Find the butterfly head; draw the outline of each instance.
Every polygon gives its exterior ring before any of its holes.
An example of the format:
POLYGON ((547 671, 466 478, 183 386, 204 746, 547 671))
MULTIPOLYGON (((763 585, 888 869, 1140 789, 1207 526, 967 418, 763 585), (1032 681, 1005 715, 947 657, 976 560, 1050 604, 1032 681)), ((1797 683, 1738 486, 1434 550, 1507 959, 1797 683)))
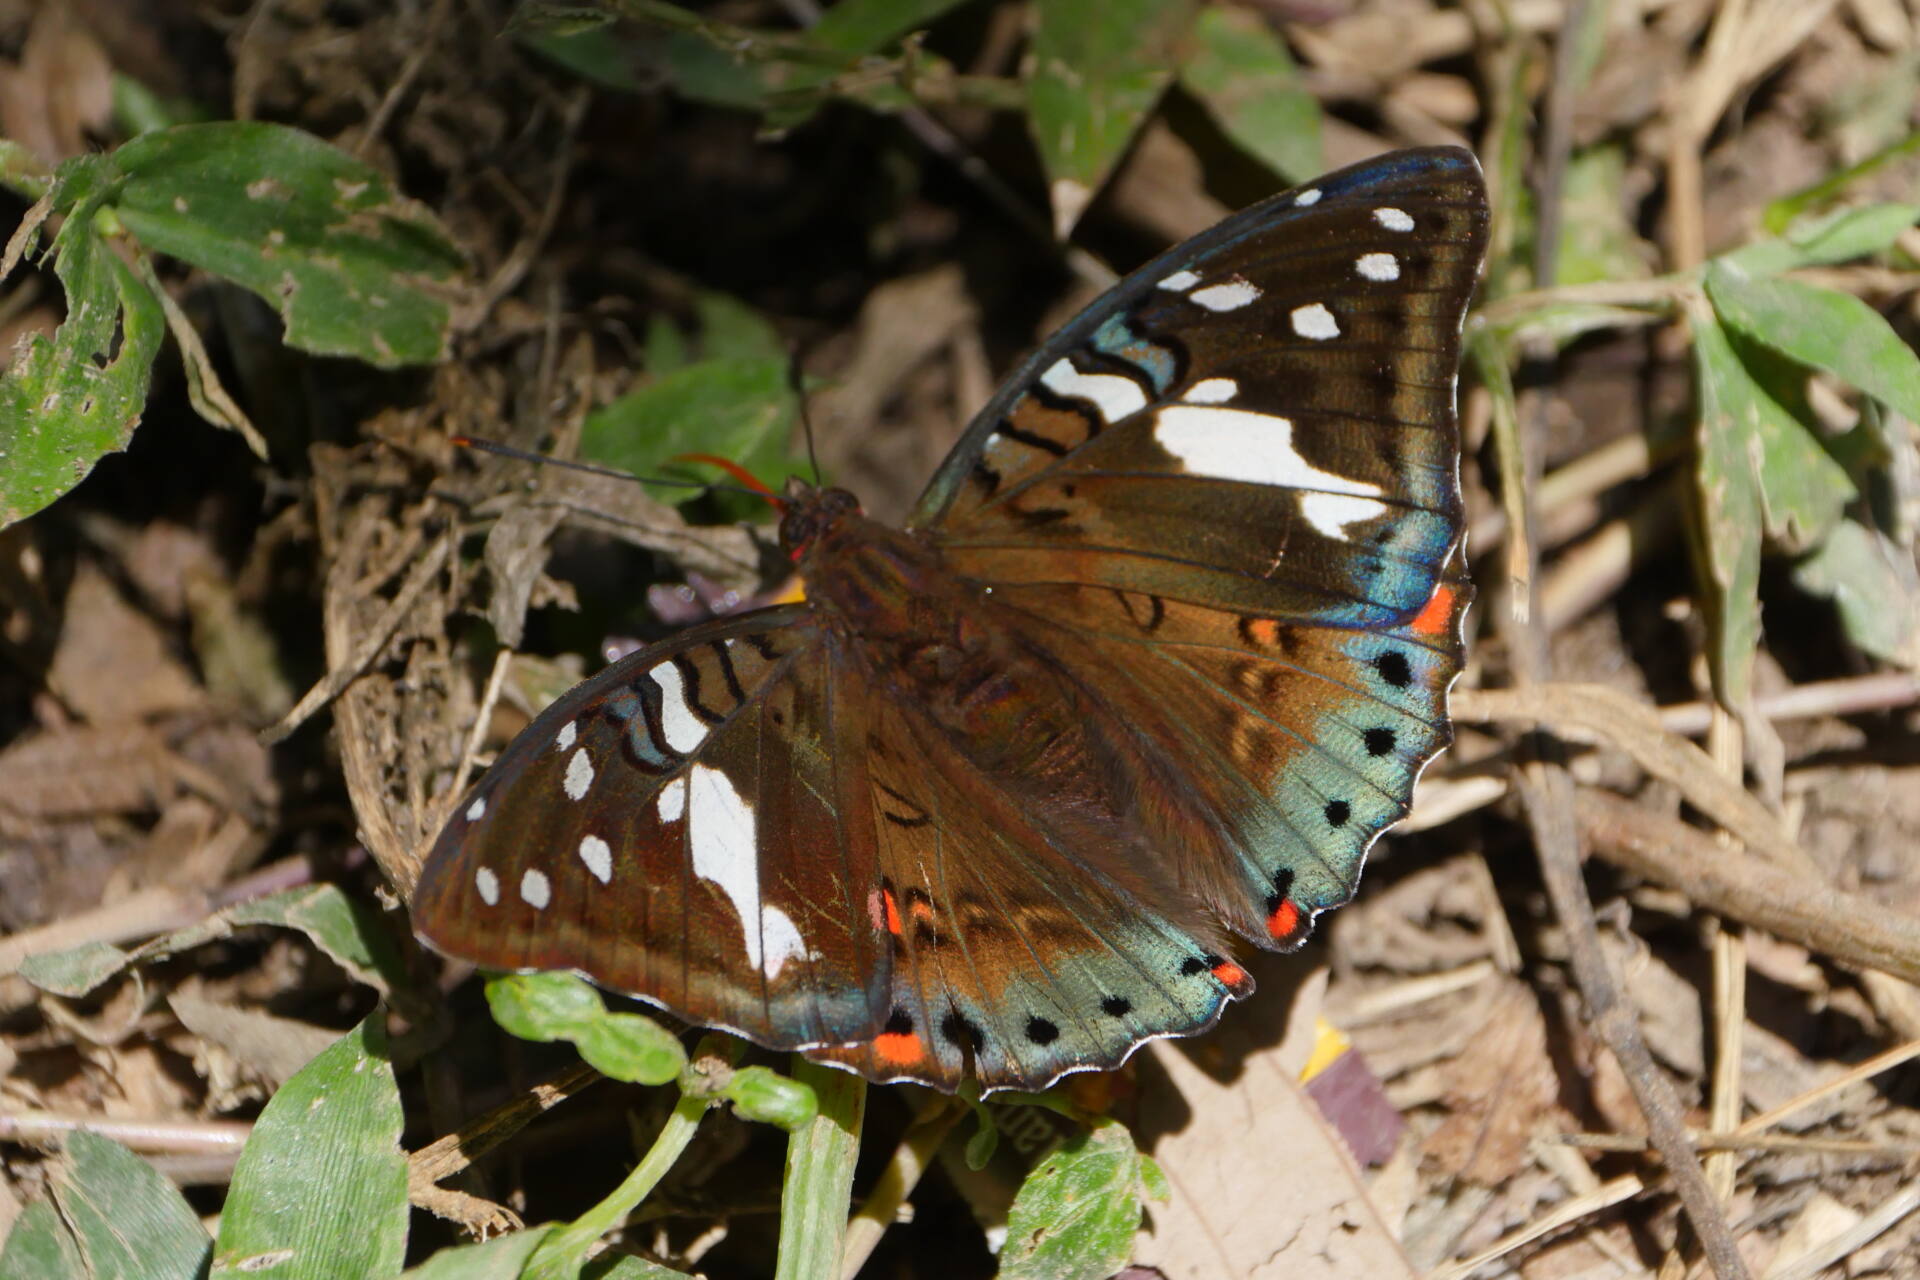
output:
POLYGON ((816 486, 799 477, 791 477, 787 482, 784 495, 785 509, 780 525, 780 544, 794 563, 800 562, 810 548, 844 519, 861 514, 861 508, 856 496, 844 489, 816 486))

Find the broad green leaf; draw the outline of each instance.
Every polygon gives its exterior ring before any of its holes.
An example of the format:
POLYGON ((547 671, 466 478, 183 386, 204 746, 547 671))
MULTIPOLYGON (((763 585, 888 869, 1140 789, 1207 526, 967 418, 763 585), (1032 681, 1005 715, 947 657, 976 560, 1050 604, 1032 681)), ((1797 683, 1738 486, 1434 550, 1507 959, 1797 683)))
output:
POLYGON ((124 449, 144 409, 152 365, 166 330, 161 304, 96 231, 91 218, 72 213, 54 244, 56 273, 66 293, 67 315, 51 339, 36 333, 14 355, 13 362, 0 377, 0 528, 36 513, 79 483, 104 454, 124 449))
POLYGON ((1912 670, 1920 669, 1920 577, 1910 550, 1905 551, 1878 531, 1847 518, 1821 544, 1793 567, 1794 580, 1809 593, 1832 599, 1848 638, 1865 652, 1912 670))
POLYGON ((1846 209, 1812 218, 1795 225, 1779 238, 1762 240, 1721 256, 1717 261, 1757 277, 1808 267, 1833 264, 1883 252, 1920 217, 1920 203, 1889 203, 1846 209))
POLYGON ((1090 1131, 1072 1140, 1037 1165, 1020 1189, 1009 1212, 1006 1240, 1001 1252, 1000 1280, 1104 1280, 1127 1264, 1141 1219, 1143 1182, 1141 1159, 1126 1128, 1114 1120, 1101 1120, 1090 1131))
POLYGON ((1156 104, 1169 81, 1194 11, 1192 0, 1034 0, 1027 88, 1031 129, 1048 179, 1056 232, 1064 240, 1156 104))
POLYGON ((787 445, 794 431, 796 407, 787 383, 787 362, 784 357, 706 359, 651 380, 591 414, 583 427, 580 450, 583 459, 644 475, 660 475, 674 456, 690 452, 706 452, 730 459, 776 488, 794 464, 787 445))
POLYGON ((400 1145, 403 1113, 384 1034, 379 1025, 385 1012, 377 1011, 291 1078, 267 1103, 236 1165, 216 1240, 213 1277, 265 1276, 278 1280, 384 1280, 400 1272, 405 1253, 409 1217, 406 1156, 400 1145))
POLYGON ((1195 50, 1180 69, 1181 85, 1203 104, 1229 138, 1289 182, 1302 182, 1319 174, 1325 169, 1320 136, 1321 114, 1317 99, 1303 87, 1299 72, 1285 44, 1254 10, 1221 6, 1203 9, 1193 27, 1195 50))
POLYGON ((1856 296, 1779 277, 1752 278, 1737 267, 1718 262, 1709 265, 1705 278, 1706 290, 1721 320, 1731 328, 1804 364, 1826 371, 1879 400, 1911 420, 1920 421, 1920 359, 1877 312, 1856 296))
POLYGON ((1855 490, 1842 468, 1752 372, 1707 306, 1697 304, 1692 313, 1698 411, 1698 484, 1707 570, 1713 586, 1715 665, 1723 700, 1734 708, 1745 705, 1759 636, 1758 583, 1762 538, 1766 533, 1798 546, 1814 545, 1834 525, 1855 490))
POLYGON ((50 1202, 37 1199, 27 1205, 16 1219, 0 1252, 0 1276, 36 1277, 40 1280, 86 1280, 86 1271, 73 1237, 50 1202))
POLYGON ((403 1273, 405 1280, 518 1280, 525 1264, 554 1228, 544 1225, 516 1232, 482 1243, 445 1248, 437 1252, 425 1262, 403 1273))
POLYGON ((460 252, 427 209, 398 195, 381 172, 304 132, 258 121, 180 125, 145 134, 121 146, 111 157, 125 178, 115 197, 115 212, 141 243, 233 281, 255 292, 283 316, 288 344, 318 354, 352 356, 385 368, 438 361, 447 355, 463 264, 460 252))
POLYGON ((131 961, 127 952, 106 943, 92 942, 66 950, 29 956, 22 960, 17 971, 19 975, 42 990, 67 998, 78 998, 92 991, 123 969, 131 961))
POLYGON ((61 1216, 72 1229, 88 1280, 197 1280, 203 1273, 211 1246, 204 1228, 177 1188, 132 1152, 115 1141, 81 1130, 67 1137, 64 1164, 54 1179, 53 1192, 61 1216))
POLYGON ((648 1084, 662 1084, 674 1079, 686 1065, 685 1051, 678 1039, 650 1018, 629 1012, 608 1012, 598 991, 573 974, 555 972, 502 976, 488 980, 486 994, 495 1022, 512 1035, 535 1042, 572 1041, 589 1064, 612 1078, 648 1084))

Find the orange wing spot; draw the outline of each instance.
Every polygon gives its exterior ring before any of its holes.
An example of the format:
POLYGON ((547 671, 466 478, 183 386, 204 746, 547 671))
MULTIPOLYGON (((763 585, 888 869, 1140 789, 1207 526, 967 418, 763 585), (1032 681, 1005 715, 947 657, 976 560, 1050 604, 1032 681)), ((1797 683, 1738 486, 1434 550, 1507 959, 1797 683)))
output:
POLYGON ((1267 920, 1267 927, 1271 936, 1277 939, 1284 939, 1291 936, 1299 923, 1300 912, 1297 906, 1290 900, 1284 898, 1270 914, 1267 920))
POLYGON ((1212 973, 1218 980, 1231 989, 1239 989, 1251 980, 1245 969, 1230 961, 1222 961, 1212 967, 1212 973))
POLYGON ((920 920, 931 921, 934 917, 934 909, 929 901, 919 898, 912 898, 909 903, 909 914, 920 920))
POLYGON ((1245 628, 1246 634, 1255 642, 1263 647, 1273 647, 1279 644, 1281 635, 1281 626, 1278 621, 1270 618, 1255 618, 1247 621, 1245 628))
POLYGON ((1411 624, 1412 630, 1417 634, 1438 636, 1445 633, 1449 625, 1456 597, 1455 589, 1451 585, 1443 583, 1437 585, 1429 600, 1411 624))
POLYGON ((897 936, 902 934, 903 928, 902 923, 893 894, 883 888, 881 892, 884 904, 886 927, 889 932, 897 936))
POLYGON ((920 1061, 925 1055, 917 1034, 910 1032, 885 1032, 875 1038, 872 1043, 875 1056, 883 1063, 890 1066, 906 1066, 920 1061))

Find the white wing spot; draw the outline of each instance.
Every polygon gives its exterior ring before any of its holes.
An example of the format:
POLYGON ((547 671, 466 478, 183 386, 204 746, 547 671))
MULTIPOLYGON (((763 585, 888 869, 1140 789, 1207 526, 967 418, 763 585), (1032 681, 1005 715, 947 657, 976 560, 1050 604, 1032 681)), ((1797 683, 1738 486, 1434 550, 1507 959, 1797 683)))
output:
POLYGON ((1321 199, 1322 193, 1319 188, 1308 188, 1295 197, 1294 203, 1295 207, 1307 207, 1315 204, 1321 199))
POLYGON ((1227 312, 1247 306, 1262 296, 1263 291, 1249 282, 1242 280, 1235 280, 1197 290, 1189 295, 1190 300, 1213 312, 1227 312))
POLYGON ((1231 378, 1217 377, 1204 380, 1191 386, 1182 397, 1185 402, 1196 404, 1221 404, 1232 400, 1239 392, 1237 381, 1231 378))
POLYGON ((482 866, 475 871, 475 887, 484 903, 489 906, 497 905, 500 897, 500 884, 496 873, 489 868, 482 866))
POLYGON ((545 874, 537 870, 529 869, 523 875, 519 888, 521 899, 537 910, 543 910, 551 902, 551 883, 545 874))
POLYGON ((1415 226, 1413 218, 1402 210, 1394 207, 1378 207, 1373 212, 1373 217, 1378 224, 1387 229, 1398 232, 1411 232, 1415 226))
POLYGON ((1042 375, 1041 383, 1057 394, 1091 401, 1107 424, 1113 424, 1144 408, 1147 402, 1145 393, 1132 379, 1116 374, 1084 374, 1075 369, 1068 359, 1059 359, 1042 375))
POLYGON ((559 732, 555 740, 556 750, 563 752, 571 748, 575 743, 577 736, 577 730, 575 722, 569 721, 559 732))
POLYGON ((725 773, 707 766, 695 765, 686 779, 689 832, 694 873, 716 884, 732 903, 741 922, 747 961, 770 979, 776 978, 790 957, 812 958, 792 920, 779 908, 762 906, 760 891, 755 812, 725 773))
POLYGON ((1291 324, 1295 332, 1302 337, 1314 340, 1329 340, 1340 336, 1340 329, 1334 316, 1323 303, 1315 303, 1293 309, 1290 315, 1291 324))
POLYGON ((578 748, 569 761, 563 781, 564 791, 571 800, 580 801, 591 787, 595 773, 586 748, 578 748))
POLYGON ((484 797, 476 796, 467 809, 465 815, 468 822, 476 822, 485 816, 486 804, 484 797))
POLYGON ((1221 479, 1307 490, 1300 495, 1302 516, 1325 537, 1346 541, 1345 525, 1383 513, 1388 507, 1375 499, 1383 492, 1378 486, 1321 470, 1298 453, 1292 441, 1293 424, 1289 418, 1238 409, 1176 404, 1158 411, 1154 435, 1160 445, 1180 460, 1189 473, 1221 479))
POLYGON ((1392 253, 1375 252, 1363 255, 1356 260, 1356 269, 1363 278, 1377 282, 1389 282, 1398 280, 1400 276, 1399 263, 1392 253))
POLYGON ((686 803, 687 783, 684 776, 671 781, 661 790, 656 801, 659 820, 664 826, 678 822, 684 814, 686 803))
POLYGON ((663 691, 662 714, 663 735, 669 747, 683 755, 688 754, 702 742, 707 734, 707 728, 693 713, 686 699, 683 676, 678 667, 670 661, 658 665, 649 673, 663 691))
POLYGON ((612 852, 609 844, 603 839, 594 835, 587 835, 581 840, 578 850, 578 855, 591 874, 603 884, 610 882, 612 874, 612 852))
POLYGON ((1158 281, 1158 288, 1175 292, 1184 292, 1200 282, 1201 277, 1196 273, 1187 269, 1181 269, 1158 281))

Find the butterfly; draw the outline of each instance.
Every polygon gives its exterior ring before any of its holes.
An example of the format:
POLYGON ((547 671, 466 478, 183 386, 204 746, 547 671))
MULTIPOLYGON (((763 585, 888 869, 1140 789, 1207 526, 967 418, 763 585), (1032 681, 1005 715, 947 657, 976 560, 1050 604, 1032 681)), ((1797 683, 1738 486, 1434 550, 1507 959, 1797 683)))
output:
POLYGON ((1464 568, 1455 391, 1464 315, 1485 249, 1489 208, 1478 163, 1462 148, 1392 152, 1269 199, 1174 247, 1123 280, 1045 342, 983 408, 933 477, 903 529, 870 520, 847 491, 788 481, 779 536, 805 582, 805 599, 708 621, 628 656, 563 695, 510 744, 457 809, 425 861, 412 903, 417 934, 433 949, 496 971, 571 970, 686 1019, 887 1081, 1040 1090, 1068 1072, 1116 1067, 1147 1039, 1201 1032, 1254 983, 1231 957, 1235 938, 1283 951, 1303 942, 1317 914, 1350 900, 1370 844, 1407 811, 1416 776, 1450 738, 1445 696, 1463 663, 1464 568))

